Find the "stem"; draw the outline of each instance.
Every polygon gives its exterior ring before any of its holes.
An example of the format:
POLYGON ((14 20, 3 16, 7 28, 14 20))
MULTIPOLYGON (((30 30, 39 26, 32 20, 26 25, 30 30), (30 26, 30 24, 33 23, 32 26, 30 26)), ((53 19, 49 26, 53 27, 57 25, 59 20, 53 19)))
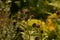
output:
POLYGON ((41 40, 42 40, 42 33, 41 35, 41 40))
POLYGON ((30 33, 29 35, 29 40, 30 40, 30 33))

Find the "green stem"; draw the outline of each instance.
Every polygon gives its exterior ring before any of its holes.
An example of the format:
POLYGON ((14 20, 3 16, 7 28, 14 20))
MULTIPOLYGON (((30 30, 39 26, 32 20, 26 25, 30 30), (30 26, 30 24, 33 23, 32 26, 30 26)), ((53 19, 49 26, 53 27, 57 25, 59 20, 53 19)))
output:
POLYGON ((30 40, 30 33, 29 35, 29 40, 30 40))

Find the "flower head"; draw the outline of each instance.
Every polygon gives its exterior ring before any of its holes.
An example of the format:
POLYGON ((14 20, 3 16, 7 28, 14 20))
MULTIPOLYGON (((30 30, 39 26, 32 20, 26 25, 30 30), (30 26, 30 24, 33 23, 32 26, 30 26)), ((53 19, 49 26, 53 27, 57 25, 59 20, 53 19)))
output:
POLYGON ((13 25, 16 26, 16 23, 18 22, 13 22, 13 25))
POLYGON ((36 23, 35 22, 32 26, 32 27, 36 27, 36 23))
POLYGON ((15 27, 17 23, 16 20, 13 20, 13 24, 15 27))
POLYGON ((43 30, 41 30, 40 33, 43 34, 43 30))
POLYGON ((27 9, 24 9, 23 11, 25 14, 29 14, 29 9, 25 8, 27 9))
POLYGON ((36 37, 35 40, 39 40, 39 37, 36 37))
POLYGON ((26 22, 28 20, 28 16, 25 16, 24 19, 26 22))
POLYGON ((40 24, 37 24, 36 27, 39 28, 40 28, 40 24))
POLYGON ((22 19, 20 18, 18 18, 19 23, 22 19))
POLYGON ((31 15, 30 18, 33 19, 34 17, 34 15, 31 15))
POLYGON ((60 16, 57 17, 60 18, 60 16))
POLYGON ((57 11, 56 14, 59 15, 60 15, 60 11, 57 11))

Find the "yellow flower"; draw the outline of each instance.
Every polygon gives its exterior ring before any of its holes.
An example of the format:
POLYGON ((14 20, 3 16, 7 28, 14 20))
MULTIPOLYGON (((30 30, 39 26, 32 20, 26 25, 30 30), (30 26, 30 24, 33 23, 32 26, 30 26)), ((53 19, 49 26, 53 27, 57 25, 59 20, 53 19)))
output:
POLYGON ((28 25, 28 26, 32 26, 35 22, 38 26, 39 23, 41 29, 44 31, 48 31, 46 25, 44 21, 36 19, 28 19, 28 21, 23 20, 19 23, 24 23, 28 25))
POLYGON ((45 23, 45 22, 42 21, 42 27, 44 31, 47 31, 47 27, 45 23))
POLYGON ((49 14, 51 15, 47 17, 49 18, 57 18, 57 16, 55 12, 54 14, 49 14))
POLYGON ((57 16, 54 12, 54 14, 52 14, 49 16, 48 17, 46 22, 48 23, 46 24, 48 28, 48 30, 52 31, 55 30, 55 24, 52 18, 57 18, 57 16))
POLYGON ((41 24, 41 21, 36 19, 28 19, 28 25, 31 26, 35 23, 37 24, 41 24))
POLYGON ((24 20, 23 20, 19 23, 26 24, 28 23, 24 20))
POLYGON ((49 27, 48 28, 49 31, 54 31, 56 29, 52 26, 51 26, 49 27))
POLYGON ((28 25, 31 26, 35 23, 38 24, 40 24, 41 27, 40 27, 42 30, 47 31, 47 28, 45 22, 41 20, 35 19, 29 19, 28 21, 28 25))

